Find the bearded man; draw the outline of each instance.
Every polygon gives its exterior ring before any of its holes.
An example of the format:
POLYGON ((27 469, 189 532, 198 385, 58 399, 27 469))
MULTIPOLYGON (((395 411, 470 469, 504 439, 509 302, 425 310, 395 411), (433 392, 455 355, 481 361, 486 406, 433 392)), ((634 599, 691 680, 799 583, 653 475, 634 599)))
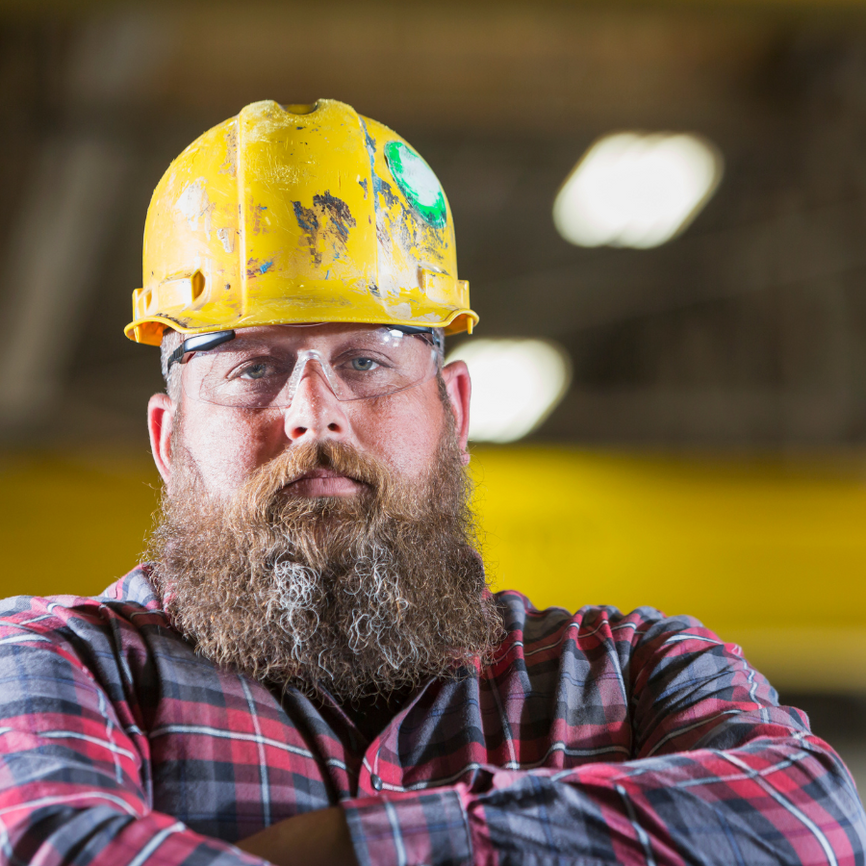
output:
POLYGON ((173 162, 154 193, 145 230, 143 288, 135 291, 129 337, 161 348, 167 391, 151 398, 148 415, 153 455, 165 484, 161 516, 145 563, 95 598, 14 598, 0 619, 0 857, 4 863, 139 866, 305 864, 863 863, 866 817, 847 769, 798 710, 780 706, 773 688, 739 654, 695 621, 643 608, 626 615, 607 607, 537 610, 517 592, 490 594, 475 539, 465 477, 470 381, 463 363, 443 364, 443 334, 471 330, 477 320, 457 272, 450 210, 435 174, 397 134, 336 101, 310 105, 253 104, 199 138, 173 162))

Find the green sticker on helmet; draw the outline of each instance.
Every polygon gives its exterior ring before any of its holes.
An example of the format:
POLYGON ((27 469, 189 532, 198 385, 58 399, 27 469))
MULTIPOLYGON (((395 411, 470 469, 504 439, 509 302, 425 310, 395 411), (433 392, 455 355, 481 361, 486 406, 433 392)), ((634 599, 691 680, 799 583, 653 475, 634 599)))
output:
POLYGON ((428 224, 436 228, 441 228, 446 224, 447 214, 444 194, 441 186, 435 174, 423 158, 400 141, 390 141, 385 146, 384 152, 390 170, 399 187, 411 204, 428 224))

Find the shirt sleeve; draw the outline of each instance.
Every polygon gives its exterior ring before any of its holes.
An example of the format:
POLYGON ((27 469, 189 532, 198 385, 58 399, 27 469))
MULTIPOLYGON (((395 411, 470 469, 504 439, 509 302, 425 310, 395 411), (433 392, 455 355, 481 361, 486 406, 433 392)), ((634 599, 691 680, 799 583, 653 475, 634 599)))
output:
POLYGON ((31 610, 0 617, 0 857, 0 863, 21 866, 25 864, 111 866, 260 866, 264 861, 247 855, 228 843, 199 835, 174 818, 152 810, 147 740, 133 717, 123 717, 103 685, 98 682, 82 657, 82 646, 63 638, 63 623, 48 636, 43 626, 52 614, 31 610))
POLYGON ((358 859, 362 866, 429 864, 649 864, 709 864, 755 866, 762 864, 864 864, 866 816, 849 773, 831 747, 810 733, 807 720, 798 710, 778 706, 775 690, 742 657, 737 647, 725 644, 694 620, 678 618, 650 623, 636 634, 627 664, 631 704, 634 759, 621 763, 590 763, 568 770, 479 768, 470 783, 412 793, 391 793, 344 803, 358 859))

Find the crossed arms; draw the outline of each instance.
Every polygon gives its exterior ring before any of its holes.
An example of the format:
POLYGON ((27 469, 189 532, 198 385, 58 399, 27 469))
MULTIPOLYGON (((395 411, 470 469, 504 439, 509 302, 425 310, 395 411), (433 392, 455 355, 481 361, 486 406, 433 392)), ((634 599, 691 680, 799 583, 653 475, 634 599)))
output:
POLYGON ((699 864, 864 863, 866 817, 849 774, 831 748, 811 734, 799 711, 777 706, 774 690, 729 646, 685 617, 669 620, 644 608, 626 617, 602 607, 571 614, 535 611, 517 594, 502 595, 509 635, 494 666, 455 686, 431 685, 394 721, 395 734, 369 746, 362 765, 319 747, 326 719, 303 718, 301 697, 288 709, 297 724, 282 737, 269 725, 268 690, 223 671, 209 671, 170 630, 155 605, 134 605, 117 590, 117 601, 17 599, 0 621, 0 853, 3 863, 90 864, 94 866, 234 866, 272 862, 390 864, 553 863, 699 864), (168 726, 162 714, 197 687, 208 693, 207 703, 168 726), (192 677, 184 690, 165 675, 167 659, 192 677), (250 736, 218 731, 224 714, 231 732, 252 724, 250 736), (189 752, 206 747, 208 760, 187 761, 189 752), (225 682, 239 682, 237 707, 225 682), (210 675, 226 694, 216 701, 210 675), (344 775, 355 789, 337 790, 344 775))

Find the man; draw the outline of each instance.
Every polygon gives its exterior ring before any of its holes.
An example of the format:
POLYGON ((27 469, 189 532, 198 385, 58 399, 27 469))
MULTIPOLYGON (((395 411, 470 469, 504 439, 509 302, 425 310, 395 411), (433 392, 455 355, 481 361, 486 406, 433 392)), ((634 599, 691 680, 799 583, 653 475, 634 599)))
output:
POLYGON ((162 512, 146 563, 95 598, 14 599, 0 620, 0 848, 4 862, 52 864, 244 864, 863 863, 866 817, 846 768, 797 710, 778 706, 775 691, 738 653, 694 621, 642 609, 625 616, 612 608, 537 611, 518 593, 490 594, 475 547, 465 476, 470 382, 462 363, 443 366, 443 334, 470 330, 477 320, 457 273, 450 210, 437 180, 420 156, 392 131, 337 102, 323 100, 310 107, 257 103, 200 137, 173 163, 155 191, 144 235, 144 288, 135 292, 131 338, 161 347, 168 392, 151 398, 148 418, 154 457, 165 484, 162 512))

